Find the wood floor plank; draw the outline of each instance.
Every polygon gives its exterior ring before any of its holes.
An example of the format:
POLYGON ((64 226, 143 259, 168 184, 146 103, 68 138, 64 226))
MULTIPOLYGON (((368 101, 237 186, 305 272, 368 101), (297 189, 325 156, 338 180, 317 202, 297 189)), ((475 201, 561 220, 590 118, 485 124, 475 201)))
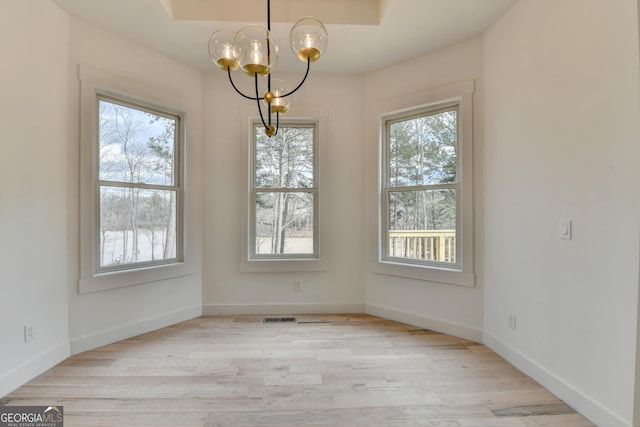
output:
POLYGON ((545 426, 594 427, 590 422, 485 346, 458 338, 363 314, 299 315, 283 313, 282 317, 297 317, 297 323, 263 323, 263 316, 214 316, 197 318, 71 357, 3 398, 1 405, 63 405, 66 427, 145 426, 224 427, 299 426, 391 427, 410 426, 445 427, 534 427, 545 426))

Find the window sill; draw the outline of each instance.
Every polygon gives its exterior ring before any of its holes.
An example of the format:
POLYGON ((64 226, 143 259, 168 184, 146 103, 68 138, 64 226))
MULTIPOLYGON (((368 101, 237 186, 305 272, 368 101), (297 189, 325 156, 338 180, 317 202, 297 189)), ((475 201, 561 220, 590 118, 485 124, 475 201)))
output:
POLYGON ((391 262, 376 261, 372 263, 372 270, 374 273, 430 282, 468 287, 475 287, 475 279, 474 274, 458 270, 432 267, 417 265, 395 263, 391 262))
POLYGON ((141 284, 154 282, 186 276, 194 274, 193 267, 187 263, 176 263, 176 264, 148 267, 144 268, 97 274, 90 277, 80 278, 79 283, 79 293, 82 294, 141 284))

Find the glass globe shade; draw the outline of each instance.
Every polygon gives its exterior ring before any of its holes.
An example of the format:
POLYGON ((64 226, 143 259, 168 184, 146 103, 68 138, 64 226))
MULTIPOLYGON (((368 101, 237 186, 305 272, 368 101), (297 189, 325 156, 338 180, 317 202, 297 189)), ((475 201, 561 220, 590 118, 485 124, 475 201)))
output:
POLYGON ((308 59, 312 62, 316 61, 326 50, 328 39, 328 34, 324 25, 318 20, 312 17, 306 17, 297 21, 292 28, 290 32, 290 45, 292 50, 298 57, 302 61, 306 63, 308 59))
POLYGON ((238 31, 234 38, 233 45, 235 49, 235 58, 239 66, 244 72, 250 76, 259 75, 264 76, 270 73, 271 69, 277 63, 278 48, 269 31, 264 27, 253 25, 249 25, 238 31))
MULTIPOLYGON (((271 84, 271 92, 270 92, 273 96, 272 102, 270 104, 272 113, 277 113, 284 114, 289 110, 293 100, 293 96, 291 95, 284 97, 283 96, 291 91, 291 89, 287 83, 283 80, 277 79, 272 79, 271 84)), ((266 99, 270 97, 265 95, 265 102, 268 106, 269 104, 266 99)))
POLYGON ((213 32, 209 40, 209 55, 213 63, 223 70, 231 69, 231 71, 235 71, 239 67, 235 59, 235 54, 233 45, 233 41, 235 37, 235 33, 233 31, 226 29, 223 29, 213 32))

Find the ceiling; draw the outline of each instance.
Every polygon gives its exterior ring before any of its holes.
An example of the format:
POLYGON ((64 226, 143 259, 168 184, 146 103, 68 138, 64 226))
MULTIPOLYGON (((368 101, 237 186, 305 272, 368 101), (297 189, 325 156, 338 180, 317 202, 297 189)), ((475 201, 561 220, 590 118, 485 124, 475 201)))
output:
MULTIPOLYGON (((516 0, 272 0, 272 32, 281 50, 276 70, 287 72, 304 71, 305 67, 288 48, 288 33, 294 19, 290 15, 305 7, 304 1, 325 24, 329 34, 329 44, 325 55, 311 67, 318 73, 362 73, 385 67, 481 33, 500 17, 516 0)), ((259 24, 266 25, 266 0, 52 0, 69 13, 89 23, 185 63, 204 70, 217 70, 208 57, 208 40, 212 32, 220 28, 239 29, 257 16, 264 15, 259 24)))

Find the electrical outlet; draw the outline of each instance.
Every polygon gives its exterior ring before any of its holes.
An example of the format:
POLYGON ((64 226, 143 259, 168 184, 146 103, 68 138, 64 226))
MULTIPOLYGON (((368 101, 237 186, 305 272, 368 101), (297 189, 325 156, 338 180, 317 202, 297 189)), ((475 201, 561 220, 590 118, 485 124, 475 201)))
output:
POLYGON ((517 316, 514 314, 510 314, 508 317, 508 325, 509 329, 514 330, 516 330, 517 324, 517 316))
POLYGON ((35 338, 34 333, 34 327, 32 323, 31 323, 24 325, 24 341, 27 342, 31 341, 35 338))
POLYGON ((301 291, 301 282, 300 280, 296 280, 294 283, 294 291, 298 292, 301 291))

